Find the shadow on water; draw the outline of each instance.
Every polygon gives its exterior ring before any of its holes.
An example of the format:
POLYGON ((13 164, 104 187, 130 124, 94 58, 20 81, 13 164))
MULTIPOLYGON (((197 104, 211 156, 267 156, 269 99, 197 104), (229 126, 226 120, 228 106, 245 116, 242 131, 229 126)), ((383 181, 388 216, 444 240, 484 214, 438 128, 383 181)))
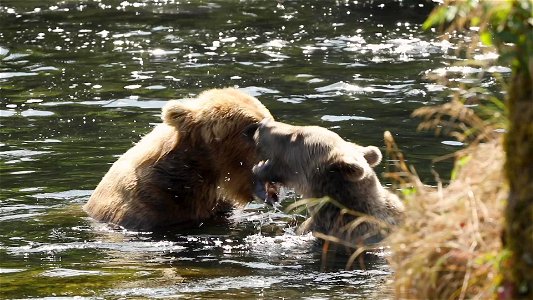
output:
MULTIPOLYGON (((231 215, 225 222, 206 223, 194 229, 151 233, 127 231, 92 222, 80 208, 114 160, 160 121, 159 113, 166 100, 192 96, 209 87, 237 86, 259 98, 278 120, 294 124, 322 125, 359 144, 383 146, 382 131, 390 129, 423 178, 434 184, 431 168, 447 175, 451 162, 432 163, 432 159, 459 149, 461 145, 415 129, 419 121, 411 119, 410 112, 424 104, 441 102, 445 88, 424 78, 426 74, 449 71, 445 67, 457 59, 454 46, 419 28, 434 3, 423 1, 265 1, 183 1, 165 0, 125 1, 111 0, 59 1, 51 0, 29 1, 3 0, 0 5, 0 294, 6 298, 72 297, 103 298, 137 297, 142 298, 383 298, 390 294, 385 282, 392 273, 386 263, 386 251, 366 257, 366 269, 344 270, 346 257, 331 255, 323 272, 320 249, 311 235, 296 235, 293 228, 303 219, 253 203, 231 215)), ((476 70, 456 69, 454 74, 459 82, 476 70)))

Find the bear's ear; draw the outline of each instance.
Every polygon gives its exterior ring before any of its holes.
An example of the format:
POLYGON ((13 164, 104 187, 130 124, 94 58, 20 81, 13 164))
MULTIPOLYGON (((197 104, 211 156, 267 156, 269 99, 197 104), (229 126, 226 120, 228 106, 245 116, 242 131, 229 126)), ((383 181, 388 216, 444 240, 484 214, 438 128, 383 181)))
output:
POLYGON ((264 119, 257 123, 253 123, 245 127, 242 131, 242 135, 245 140, 251 143, 256 143, 258 137, 255 135, 259 128, 264 128, 270 122, 274 120, 270 118, 264 118, 264 119))
POLYGON ((167 104, 163 107, 162 112, 162 120, 168 124, 179 128, 195 119, 193 115, 194 113, 187 101, 172 100, 167 102, 167 104))
POLYGON ((364 167, 359 164, 355 161, 351 160, 341 160, 334 163, 330 165, 330 172, 337 173, 351 181, 358 181, 362 179, 366 175, 364 167))
POLYGON ((253 123, 247 126, 246 126, 242 132, 242 136, 245 140, 246 141, 250 143, 255 143, 254 137, 255 133, 259 127, 260 125, 260 123, 253 123))
POLYGON ((382 154, 378 147, 372 146, 366 146, 368 147, 363 147, 363 155, 366 160, 371 167, 375 167, 376 166, 380 163, 382 159, 382 154))

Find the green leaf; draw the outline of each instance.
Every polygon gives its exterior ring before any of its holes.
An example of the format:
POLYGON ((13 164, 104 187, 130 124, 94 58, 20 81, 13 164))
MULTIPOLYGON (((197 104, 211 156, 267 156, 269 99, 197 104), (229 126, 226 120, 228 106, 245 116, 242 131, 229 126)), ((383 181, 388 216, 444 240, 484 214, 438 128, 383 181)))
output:
POLYGON ((480 40, 484 45, 491 46, 493 45, 492 41, 492 37, 491 33, 487 31, 484 31, 480 33, 480 40))
POLYGON ((447 8, 449 7, 443 6, 436 8, 429 16, 423 24, 422 27, 425 31, 435 26, 442 25, 445 23, 447 8))
POLYGON ((416 188, 412 187, 408 187, 410 188, 405 188, 401 190, 402 195, 407 198, 408 197, 415 195, 417 191, 416 188))
POLYGON ((482 20, 478 17, 473 17, 470 22, 470 25, 476 27, 480 25, 481 21, 482 20))
POLYGON ((464 156, 456 161, 455 164, 455 165, 451 173, 451 179, 453 180, 457 179, 458 174, 459 170, 463 167, 470 161, 472 157, 470 156, 464 156))

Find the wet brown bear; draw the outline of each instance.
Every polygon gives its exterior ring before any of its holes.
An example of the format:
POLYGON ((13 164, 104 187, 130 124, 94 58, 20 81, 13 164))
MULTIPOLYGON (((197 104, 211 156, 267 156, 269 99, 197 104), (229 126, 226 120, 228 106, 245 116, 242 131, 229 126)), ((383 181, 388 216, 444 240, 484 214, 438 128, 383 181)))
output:
POLYGON ((253 137, 261 159, 265 160, 254 167, 254 173, 257 180, 256 195, 262 198, 271 196, 264 189, 264 183, 275 182, 291 187, 305 198, 315 198, 328 197, 334 201, 312 207, 308 206, 311 215, 300 228, 305 231, 309 230, 333 236, 350 243, 370 243, 378 241, 383 237, 383 224, 392 225, 399 223, 404 207, 398 197, 382 187, 373 169, 377 165, 381 162, 382 156, 380 150, 373 146, 364 147, 344 140, 337 134, 324 128, 315 126, 294 126, 271 120, 264 120, 259 124, 248 127, 249 135, 253 137), (346 212, 342 207, 356 213, 346 212), (361 224, 352 223, 355 219, 361 224), (371 216, 365 220, 360 217, 371 216))
POLYGON ((189 226, 216 215, 223 208, 227 209, 228 203, 234 205, 243 205, 249 202, 253 197, 252 167, 257 161, 255 148, 243 136, 243 129, 267 117, 272 118, 271 113, 256 99, 234 88, 208 90, 200 94, 197 98, 169 101, 162 110, 163 123, 158 125, 116 161, 101 181, 84 207, 88 214, 97 220, 115 224, 132 229, 148 230, 160 227, 179 224, 189 226))

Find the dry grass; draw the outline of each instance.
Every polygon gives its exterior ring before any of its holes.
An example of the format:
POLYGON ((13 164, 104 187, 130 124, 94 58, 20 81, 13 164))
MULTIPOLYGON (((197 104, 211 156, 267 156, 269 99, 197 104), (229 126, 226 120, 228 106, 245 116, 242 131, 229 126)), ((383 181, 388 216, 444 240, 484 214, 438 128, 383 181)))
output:
POLYGON ((392 251, 391 264, 395 271, 394 285, 397 297, 403 299, 485 299, 494 297, 497 285, 500 281, 499 268, 506 254, 502 250, 501 240, 504 202, 507 196, 508 188, 505 184, 503 172, 504 154, 501 137, 495 137, 484 143, 475 143, 456 154, 456 161, 451 183, 446 187, 431 188, 423 185, 412 170, 408 168, 390 135, 385 137, 389 152, 397 162, 396 166, 400 171, 389 174, 411 192, 405 194, 406 206, 406 213, 404 221, 388 239, 392 251))
MULTIPOLYGON (((424 106, 417 109, 412 113, 412 116, 422 118, 422 121, 418 127, 418 130, 434 130, 437 135, 441 134, 450 136, 462 142, 475 142, 491 140, 498 136, 494 128, 506 127, 500 110, 487 108, 487 100, 481 100, 477 99, 467 101, 474 103, 480 111, 476 112, 474 109, 464 104, 465 100, 461 99, 459 94, 455 94, 452 100, 441 105, 429 106, 424 106), (486 114, 491 115, 481 119, 479 115, 484 108, 486 114), (478 105, 481 101, 482 105, 478 105)), ((479 97, 488 97, 485 95, 475 95, 479 97)), ((494 104, 498 99, 490 101, 494 104)))
MULTIPOLYGON (((359 226, 364 227, 363 231, 371 228, 366 235, 359 236, 354 240, 347 240, 334 235, 327 234, 316 231, 312 231, 313 236, 323 241, 322 250, 322 270, 327 270, 328 254, 336 255, 343 252, 349 255, 345 266, 346 270, 351 270, 355 265, 362 269, 366 269, 363 254, 369 251, 379 251, 385 245, 381 242, 370 244, 364 243, 365 239, 378 233, 386 237, 392 229, 391 226, 384 221, 373 216, 356 211, 347 207, 338 201, 330 197, 326 196, 321 198, 310 198, 298 200, 287 207, 285 212, 299 214, 307 212, 311 217, 322 209, 327 205, 331 205, 339 210, 339 217, 348 216, 353 218, 353 221, 335 227, 338 236, 358 230, 359 226)), ((308 230, 307 226, 304 221, 298 228, 297 232, 302 234, 308 230)))

